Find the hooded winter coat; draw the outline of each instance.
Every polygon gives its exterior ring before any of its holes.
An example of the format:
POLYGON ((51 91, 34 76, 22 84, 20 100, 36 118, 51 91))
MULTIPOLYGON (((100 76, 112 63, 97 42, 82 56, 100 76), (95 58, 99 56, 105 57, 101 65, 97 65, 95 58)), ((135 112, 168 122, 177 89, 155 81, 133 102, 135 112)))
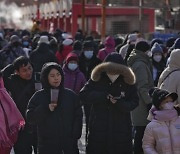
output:
POLYGON ((82 111, 79 100, 78 96, 72 91, 64 88, 64 77, 63 72, 59 64, 53 63, 48 63, 43 66, 41 73, 41 80, 43 89, 35 93, 29 102, 27 109, 27 120, 31 123, 37 124, 38 138, 38 150, 39 154, 61 154, 63 150, 65 154, 76 154, 77 139, 79 139, 81 135, 82 125, 82 111), (53 68, 58 70, 62 76, 61 83, 59 87, 58 104, 54 111, 50 111, 49 106, 51 100, 50 91, 51 87, 48 81, 48 74, 53 68))
POLYGON ((65 78, 64 79, 64 85, 65 87, 70 89, 72 90, 77 94, 79 94, 80 91, 83 86, 85 85, 86 81, 84 74, 78 69, 80 68, 75 69, 77 70, 72 71, 68 69, 67 65, 66 64, 63 68, 65 78))
POLYGON ((64 61, 69 53, 72 52, 73 48, 72 49, 72 45, 63 45, 63 47, 62 51, 57 51, 56 53, 56 57, 58 61, 59 64, 62 65, 63 65, 64 61))
POLYGON ((136 109, 132 111, 132 117, 133 125, 136 126, 146 126, 148 123, 147 119, 148 113, 148 104, 151 104, 151 99, 148 92, 154 86, 152 74, 152 65, 149 58, 146 54, 141 51, 136 50, 134 49, 131 53, 129 57, 127 62, 128 64, 133 70, 136 76, 136 85, 139 97, 139 105, 136 109))
MULTIPOLYGON (((168 67, 164 70, 160 76, 158 83, 158 87, 161 89, 165 89, 169 91, 170 92, 175 92, 180 96, 180 82, 179 83, 180 75, 180 49, 176 49, 171 52, 170 59, 168 67)), ((178 98, 176 104, 180 104, 180 97, 178 98)))
POLYGON ((138 104, 138 98, 136 89, 134 84, 135 82, 135 76, 131 69, 124 65, 119 63, 119 58, 121 62, 123 61, 119 54, 114 53, 114 54, 108 56, 111 60, 98 65, 94 68, 92 73, 91 78, 80 92, 80 97, 82 101, 86 104, 91 104, 92 106, 90 115, 89 128, 89 132, 87 150, 87 154, 98 154, 102 153, 117 154, 132 154, 132 133, 130 113, 138 104), (113 84, 106 74, 108 72, 119 74, 119 76, 113 84), (115 104, 111 103, 107 96, 110 94, 115 97, 117 97, 117 101, 115 104), (114 58, 118 59, 114 63, 114 58))
POLYGON ((97 56, 102 62, 106 57, 107 55, 113 52, 115 52, 115 43, 114 39, 110 36, 108 37, 107 37, 104 44, 105 46, 106 47, 100 50, 99 51, 97 56))

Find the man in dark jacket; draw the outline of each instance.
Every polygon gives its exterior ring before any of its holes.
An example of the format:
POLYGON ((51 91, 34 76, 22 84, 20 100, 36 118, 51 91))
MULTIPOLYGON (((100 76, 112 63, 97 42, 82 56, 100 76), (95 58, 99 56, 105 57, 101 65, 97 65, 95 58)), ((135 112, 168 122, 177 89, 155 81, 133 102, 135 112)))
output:
MULTIPOLYGON (((100 59, 96 57, 96 55, 94 51, 94 45, 92 41, 84 41, 82 49, 83 50, 80 56, 79 61, 79 68, 80 70, 84 75, 87 81, 89 80, 91 73, 95 66, 99 64, 101 61, 100 59)), ((87 130, 89 122, 89 116, 91 108, 91 104, 84 104, 84 109, 86 121, 86 141, 87 139, 87 131, 89 130, 87 130)))
POLYGON ((41 36, 39 42, 38 41, 38 46, 30 55, 30 60, 33 65, 34 69, 34 72, 40 72, 43 65, 48 62, 57 62, 57 60, 55 56, 50 49, 48 37, 46 36, 41 36))
POLYGON ((12 35, 10 39, 10 41, 8 45, 3 48, 0 52, 0 67, 1 69, 8 65, 8 64, 12 64, 14 60, 20 56, 26 56, 26 55, 22 47, 20 42, 20 38, 16 35, 12 35))
POLYGON ((130 112, 131 111, 138 106, 138 97, 135 85, 135 76, 131 69, 126 66, 122 58, 118 53, 112 53, 108 55, 103 63, 96 66, 92 71, 91 78, 81 91, 80 96, 82 102, 92 105, 90 116, 89 127, 89 132, 87 148, 87 154, 132 154, 132 132, 130 112))
POLYGON ((86 78, 86 80, 89 80, 91 73, 91 72, 94 68, 97 65, 102 61, 98 58, 97 58, 95 53, 94 52, 94 45, 92 41, 86 41, 83 43, 82 52, 79 58, 79 69, 82 71, 86 78))
POLYGON ((128 64, 133 70, 136 76, 136 85, 139 97, 139 106, 135 109, 132 111, 131 116, 132 114, 132 119, 133 125, 135 129, 134 150, 134 154, 141 154, 143 153, 142 144, 142 140, 146 126, 148 123, 147 117, 149 112, 149 110, 151 107, 151 99, 149 95, 149 90, 154 86, 153 82, 152 73, 152 65, 149 57, 148 54, 150 48, 149 44, 145 41, 140 41, 136 43, 135 48, 131 53, 129 57, 127 62, 128 64))
MULTIPOLYGON (((18 58, 13 62, 13 65, 10 65, 4 69, 3 70, 4 80, 5 86, 8 92, 10 92, 13 99, 16 104, 17 107, 21 113, 25 120, 25 114, 28 102, 32 95, 34 94, 35 90, 34 82, 33 77, 33 69, 29 59, 25 57, 22 56, 18 58), (15 72, 8 77, 9 71, 11 72, 14 68, 15 72)), ((18 139, 14 147, 15 154, 32 154, 32 146, 34 146, 34 150, 36 151, 36 134, 33 130, 33 126, 28 124, 26 121, 25 129, 21 130, 18 136, 18 139)))

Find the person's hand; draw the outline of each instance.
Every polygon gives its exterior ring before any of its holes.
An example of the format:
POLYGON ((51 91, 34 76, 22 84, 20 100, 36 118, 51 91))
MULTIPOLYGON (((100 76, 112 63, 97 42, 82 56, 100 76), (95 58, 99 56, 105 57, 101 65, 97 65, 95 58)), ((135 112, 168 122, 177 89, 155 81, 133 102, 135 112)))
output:
POLYGON ((114 104, 118 101, 115 99, 113 98, 115 97, 113 97, 109 99, 111 100, 110 101, 114 104))
POLYGON ((50 111, 54 111, 57 106, 57 104, 51 103, 50 102, 49 107, 50 111))
POLYGON ((118 101, 110 94, 107 96, 107 100, 108 98, 111 102, 112 103, 114 104, 118 101))

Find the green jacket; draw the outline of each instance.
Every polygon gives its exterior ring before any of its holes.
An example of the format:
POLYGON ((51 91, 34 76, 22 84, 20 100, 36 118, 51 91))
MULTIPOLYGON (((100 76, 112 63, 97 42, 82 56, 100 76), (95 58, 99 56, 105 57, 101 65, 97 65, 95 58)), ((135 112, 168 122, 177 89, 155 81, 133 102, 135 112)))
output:
POLYGON ((151 99, 149 95, 148 94, 149 90, 153 87, 152 66, 150 59, 144 52, 136 50, 133 50, 130 55, 127 62, 128 64, 133 70, 136 76, 136 84, 139 97, 139 105, 136 109, 132 111, 131 116, 132 114, 132 121, 134 126, 146 126, 148 123, 147 117, 148 115, 148 104, 152 103, 151 102, 151 99))

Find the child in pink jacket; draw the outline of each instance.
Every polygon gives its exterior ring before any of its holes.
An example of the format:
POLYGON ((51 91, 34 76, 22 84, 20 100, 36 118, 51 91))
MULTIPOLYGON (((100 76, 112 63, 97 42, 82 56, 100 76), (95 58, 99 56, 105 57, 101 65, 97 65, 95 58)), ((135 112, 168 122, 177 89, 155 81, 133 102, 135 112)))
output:
POLYGON ((144 133, 143 142, 143 149, 145 154, 180 154, 180 119, 174 107, 174 101, 177 100, 178 96, 176 93, 169 93, 168 91, 159 89, 157 88, 152 89, 154 90, 150 90, 150 94, 152 97, 152 104, 155 106, 150 110, 150 114, 152 114, 152 119, 150 123, 147 126, 144 133))

